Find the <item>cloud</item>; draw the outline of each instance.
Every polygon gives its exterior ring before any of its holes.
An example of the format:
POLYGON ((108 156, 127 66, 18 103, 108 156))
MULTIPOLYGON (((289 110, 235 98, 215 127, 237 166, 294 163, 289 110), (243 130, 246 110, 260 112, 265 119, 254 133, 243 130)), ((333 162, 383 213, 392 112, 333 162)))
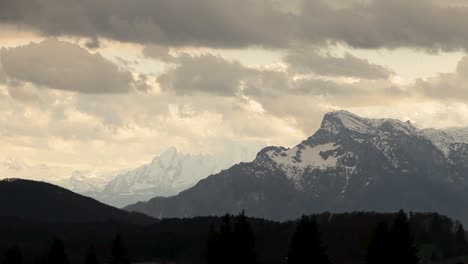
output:
POLYGON ((413 86, 412 89, 415 93, 428 97, 435 99, 444 100, 466 101, 468 98, 468 56, 464 56, 458 63, 457 67, 455 72, 451 73, 442 73, 435 77, 424 79, 418 79, 413 86))
POLYGON ((301 0, 288 3, 271 0, 247 0, 243 1, 229 0, 171 0, 141 0, 137 1, 115 0, 85 0, 77 2, 70 0, 2 0, 0 4, 0 23, 11 24, 41 32, 48 36, 82 36, 91 38, 102 37, 127 42, 180 46, 241 47, 256 45, 268 47, 287 48, 294 44, 327 45, 331 43, 343 43, 356 48, 389 48, 406 47, 430 50, 459 50, 468 48, 468 5, 455 5, 454 1, 432 0, 369 0, 365 1, 351 0, 332 1, 320 0, 301 0))
POLYGON ((284 59, 289 65, 293 71, 300 73, 313 73, 326 76, 340 76, 370 79, 387 79, 393 74, 392 71, 385 67, 375 64, 369 63, 369 60, 358 58, 349 53, 345 53, 343 57, 336 57, 329 54, 322 55, 318 53, 318 51, 314 49, 298 49, 290 52, 284 59))
POLYGON ((242 78, 247 74, 248 69, 238 62, 228 61, 221 57, 209 54, 205 54, 198 56, 192 56, 185 54, 177 59, 177 65, 157 78, 163 90, 173 92, 178 95, 191 94, 202 92, 207 93, 225 96, 233 96, 240 92, 240 86, 242 78))
POLYGON ((155 45, 149 45, 144 47, 142 52, 145 57, 163 61, 166 62, 172 61, 175 58, 169 54, 170 50, 171 49, 167 46, 155 45))
POLYGON ((220 56, 208 54, 192 55, 184 54, 173 59, 174 65, 161 75, 157 79, 163 91, 179 95, 192 95, 200 93, 232 97, 246 96, 255 98, 270 97, 279 97, 289 94, 294 95, 317 96, 323 96, 346 99, 374 95, 379 93, 385 96, 402 96, 399 86, 386 78, 377 78, 373 81, 371 77, 378 77, 379 71, 386 69, 378 65, 372 64, 351 55, 346 55, 350 60, 332 57, 322 58, 323 69, 319 71, 325 75, 337 74, 346 75, 343 64, 347 63, 355 70, 349 70, 347 75, 359 75, 362 79, 352 83, 335 79, 329 79, 318 77, 298 77, 298 72, 291 71, 292 66, 286 69, 274 69, 262 67, 248 67, 237 61, 228 60, 220 56))
POLYGON ((119 69, 119 67, 106 59, 99 54, 93 54, 82 48, 77 45, 53 39, 49 39, 38 43, 31 43, 27 45, 13 48, 4 48, 0 50, 0 61, 3 66, 3 70, 9 81, 31 83, 43 87, 49 87, 55 89, 87 93, 115 93, 128 92, 132 87, 134 81, 130 72, 119 69))
POLYGON ((298 32, 304 34, 303 38, 313 43, 319 43, 324 41, 344 43, 352 47, 369 49, 378 48, 389 48, 408 47, 435 51, 440 50, 450 51, 454 50, 467 49, 468 30, 464 25, 468 19, 468 6, 458 5, 450 5, 450 1, 436 0, 415 0, 411 1, 399 0, 340 1, 341 5, 334 4, 335 1, 313 0, 304 2, 300 11, 299 28, 298 32))
POLYGON ((245 46, 255 43, 285 42, 269 32, 264 31, 265 27, 284 28, 285 33, 288 18, 273 5, 273 1, 246 0, 241 3, 235 0, 218 1, 214 0, 196 0, 192 1, 178 0, 167 1, 163 0, 142 0, 129 2, 125 0, 86 0, 77 2, 72 0, 6 0, 0 2, 0 22, 24 26, 37 30, 48 36, 59 36, 68 35, 84 36, 92 38, 98 36, 125 42, 169 44, 174 45, 214 46, 223 47, 245 46))
POLYGON ((20 101, 27 103, 35 103, 39 104, 43 102, 42 101, 40 97, 35 90, 30 88, 32 87, 16 86, 11 86, 9 87, 8 88, 8 94, 13 98, 20 101))
POLYGON ((101 44, 98 38, 92 38, 88 40, 87 40, 85 44, 85 46, 89 49, 96 49, 101 47, 101 44))
POLYGON ((7 78, 6 74, 3 69, 3 67, 1 63, 1 60, 0 62, 0 85, 5 83, 7 82, 7 78))
POLYGON ((293 81, 287 72, 269 69, 248 67, 237 61, 228 60, 220 56, 206 53, 205 54, 195 55, 182 54, 181 56, 173 58, 174 65, 157 78, 162 90, 179 95, 191 95, 201 93, 225 96, 240 96, 244 95, 259 96, 272 96, 284 93, 291 89, 293 81))

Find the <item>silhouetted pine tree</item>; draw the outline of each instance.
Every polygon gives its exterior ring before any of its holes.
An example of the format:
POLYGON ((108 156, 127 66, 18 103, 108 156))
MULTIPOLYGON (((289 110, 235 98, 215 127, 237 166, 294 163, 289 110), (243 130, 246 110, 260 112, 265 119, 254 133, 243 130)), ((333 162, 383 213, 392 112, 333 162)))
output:
POLYGON ((455 240, 458 250, 457 254, 459 255, 463 255, 467 253, 468 252, 467 247, 468 249, 468 245, 466 239, 466 233, 462 224, 461 223, 457 223, 457 229, 455 235, 455 240))
POLYGON ((377 225, 375 230, 369 246, 366 258, 366 264, 385 264, 390 263, 389 260, 389 231, 387 225, 382 222, 377 225))
POLYGON ((329 264, 330 262, 329 258, 326 252, 326 247, 323 245, 317 222, 309 217, 302 216, 298 224, 297 225, 296 230, 292 237, 289 248, 287 263, 290 264, 302 264, 306 263, 323 264, 329 264))
POLYGON ((389 258, 391 261, 391 263, 408 264, 417 264, 419 260, 417 249, 415 246, 410 227, 408 219, 406 213, 401 209, 397 214, 394 220, 390 233, 390 248, 389 246, 390 254, 389 258))
POLYGON ((234 226, 233 240, 235 263, 253 264, 257 262, 256 257, 254 252, 255 244, 255 238, 251 227, 246 216, 243 210, 236 218, 236 222, 234 226))
POLYGON ((19 247, 15 245, 15 246, 10 247, 6 253, 6 254, 2 263, 3 264, 22 264, 23 262, 23 256, 21 251, 19 247))
POLYGON ((53 242, 48 255, 47 258, 47 263, 50 264, 69 264, 69 260, 66 254, 64 244, 62 240, 57 238, 53 242))
POLYGON ((220 263, 227 263, 225 264, 235 263, 234 261, 233 236, 231 220, 231 215, 227 214, 223 217, 222 222, 220 229, 218 242, 218 246, 219 254, 222 259, 220 263))
POLYGON ((130 262, 127 250, 122 240, 120 235, 116 235, 116 236, 113 241, 112 246, 111 252, 111 256, 109 260, 109 264, 130 264, 130 262))
POLYGON ((87 249, 85 257, 85 264, 99 264, 99 261, 97 256, 95 247, 92 245, 87 249))
POLYGON ((232 215, 227 214, 223 217, 219 232, 211 225, 208 235, 206 254, 206 260, 208 264, 217 264, 222 263, 224 264, 237 263, 251 264, 258 263, 254 252, 255 244, 255 238, 252 229, 244 212, 241 212, 235 219, 234 228, 232 228, 232 215))
POLYGON ((206 260, 207 264, 216 264, 220 263, 221 259, 219 252, 219 233, 214 229, 216 228, 212 225, 211 224, 208 232, 206 250, 206 260))

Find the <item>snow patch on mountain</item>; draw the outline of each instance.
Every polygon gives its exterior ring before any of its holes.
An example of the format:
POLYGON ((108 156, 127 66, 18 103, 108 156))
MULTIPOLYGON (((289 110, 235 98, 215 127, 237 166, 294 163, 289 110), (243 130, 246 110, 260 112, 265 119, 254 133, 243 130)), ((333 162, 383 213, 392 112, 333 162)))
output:
POLYGON ((301 189, 303 188, 303 174, 307 171, 311 171, 318 170, 322 171, 339 166, 340 159, 353 154, 351 153, 342 153, 340 150, 340 145, 335 143, 328 143, 309 146, 302 143, 291 149, 277 148, 267 150, 265 153, 275 164, 275 166, 285 172, 286 176, 294 182, 296 188, 301 189))
POLYGON ((325 155, 328 153, 339 148, 339 145, 332 143, 325 144, 314 146, 307 146, 299 145, 293 148, 282 151, 277 151, 271 150, 267 152, 268 156, 277 163, 286 166, 293 166, 304 169, 308 167, 313 167, 319 169, 323 169, 336 166, 337 158, 332 155, 325 155))

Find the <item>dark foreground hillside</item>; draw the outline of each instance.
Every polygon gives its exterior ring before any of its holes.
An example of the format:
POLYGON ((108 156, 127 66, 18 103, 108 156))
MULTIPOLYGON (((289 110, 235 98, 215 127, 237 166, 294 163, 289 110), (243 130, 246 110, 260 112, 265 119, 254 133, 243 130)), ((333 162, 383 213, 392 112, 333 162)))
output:
POLYGON ((50 222, 82 222, 105 221, 111 220, 142 224, 149 224, 156 220, 142 214, 134 213, 130 213, 99 202, 93 199, 72 192, 68 190, 48 183, 18 179, 7 179, 5 180, 0 180, 0 216, 13 217, 23 219, 50 222))
MULTIPOLYGON (((4 218, 0 219, 0 256, 2 260, 8 248, 15 244, 19 246, 25 259, 25 263, 34 263, 34 259, 48 254, 52 241, 57 238, 62 239, 71 264, 84 263, 85 254, 90 245, 94 245, 100 263, 106 263, 111 253, 111 244, 117 233, 121 234, 122 240, 129 253, 130 259, 135 262, 152 261, 174 261, 178 263, 206 263, 206 258, 209 230, 219 230, 223 225, 223 218, 213 217, 200 217, 189 219, 167 219, 145 226, 112 221, 95 223, 52 223, 4 218)), ((323 242, 328 248, 327 252, 333 264, 364 263, 369 245, 378 223, 384 223, 391 228, 396 214, 364 213, 330 214, 324 213, 311 218, 316 220, 323 237, 323 242)), ((408 217, 414 239, 420 255, 425 259, 440 260, 448 259, 465 254, 467 248, 463 231, 460 239, 461 225, 446 217, 436 214, 426 214, 416 213, 408 217)), ((297 221, 276 222, 259 219, 246 219, 254 233, 254 253, 260 263, 284 263, 292 236, 296 229, 297 221)), ((241 246, 233 243, 232 247, 236 248, 241 246)), ((236 218, 231 218, 234 226, 236 218)))

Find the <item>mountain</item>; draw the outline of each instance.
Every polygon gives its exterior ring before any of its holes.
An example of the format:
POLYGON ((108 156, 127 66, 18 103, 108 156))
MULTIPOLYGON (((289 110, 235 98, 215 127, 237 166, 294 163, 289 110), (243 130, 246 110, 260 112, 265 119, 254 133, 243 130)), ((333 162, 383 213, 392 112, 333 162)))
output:
POLYGON ((224 169, 228 168, 238 162, 245 160, 253 160, 255 157, 255 152, 248 148, 241 148, 233 149, 229 155, 221 155, 217 156, 205 155, 195 155, 180 153, 175 147, 171 147, 156 157, 149 163, 141 166, 135 169, 118 174, 109 182, 101 188, 95 183, 90 182, 100 177, 95 175, 86 177, 72 177, 66 185, 70 189, 81 194, 92 197, 100 201, 118 207, 122 207, 140 201, 146 201, 156 196, 171 196, 194 185, 200 180, 212 174, 217 173, 224 169))
POLYGON ((62 180, 56 183, 61 186, 74 192, 85 195, 90 194, 101 192, 108 183, 109 179, 101 174, 95 171, 82 170, 80 171, 74 171, 68 179, 62 180))
POLYGON ((320 128, 315 134, 291 149, 282 147, 267 147, 260 151, 253 162, 240 163, 198 182, 194 187, 168 198, 158 197, 126 207, 127 210, 141 212, 157 217, 186 217, 202 215, 221 215, 227 212, 235 213, 245 209, 249 215, 281 220, 294 218, 302 214, 329 211, 335 212, 359 210, 394 211, 403 208, 411 210, 440 212, 468 222, 468 129, 457 128, 439 130, 433 129, 421 129, 408 122, 391 119, 366 119, 345 111, 338 111, 325 114, 320 128))
POLYGON ((149 217, 139 214, 130 213, 101 203, 90 198, 82 196, 60 187, 48 183, 17 179, 6 179, 0 181, 0 217, 11 217, 20 219, 50 222, 85 222, 114 221, 134 223, 150 223, 155 221, 149 217))

